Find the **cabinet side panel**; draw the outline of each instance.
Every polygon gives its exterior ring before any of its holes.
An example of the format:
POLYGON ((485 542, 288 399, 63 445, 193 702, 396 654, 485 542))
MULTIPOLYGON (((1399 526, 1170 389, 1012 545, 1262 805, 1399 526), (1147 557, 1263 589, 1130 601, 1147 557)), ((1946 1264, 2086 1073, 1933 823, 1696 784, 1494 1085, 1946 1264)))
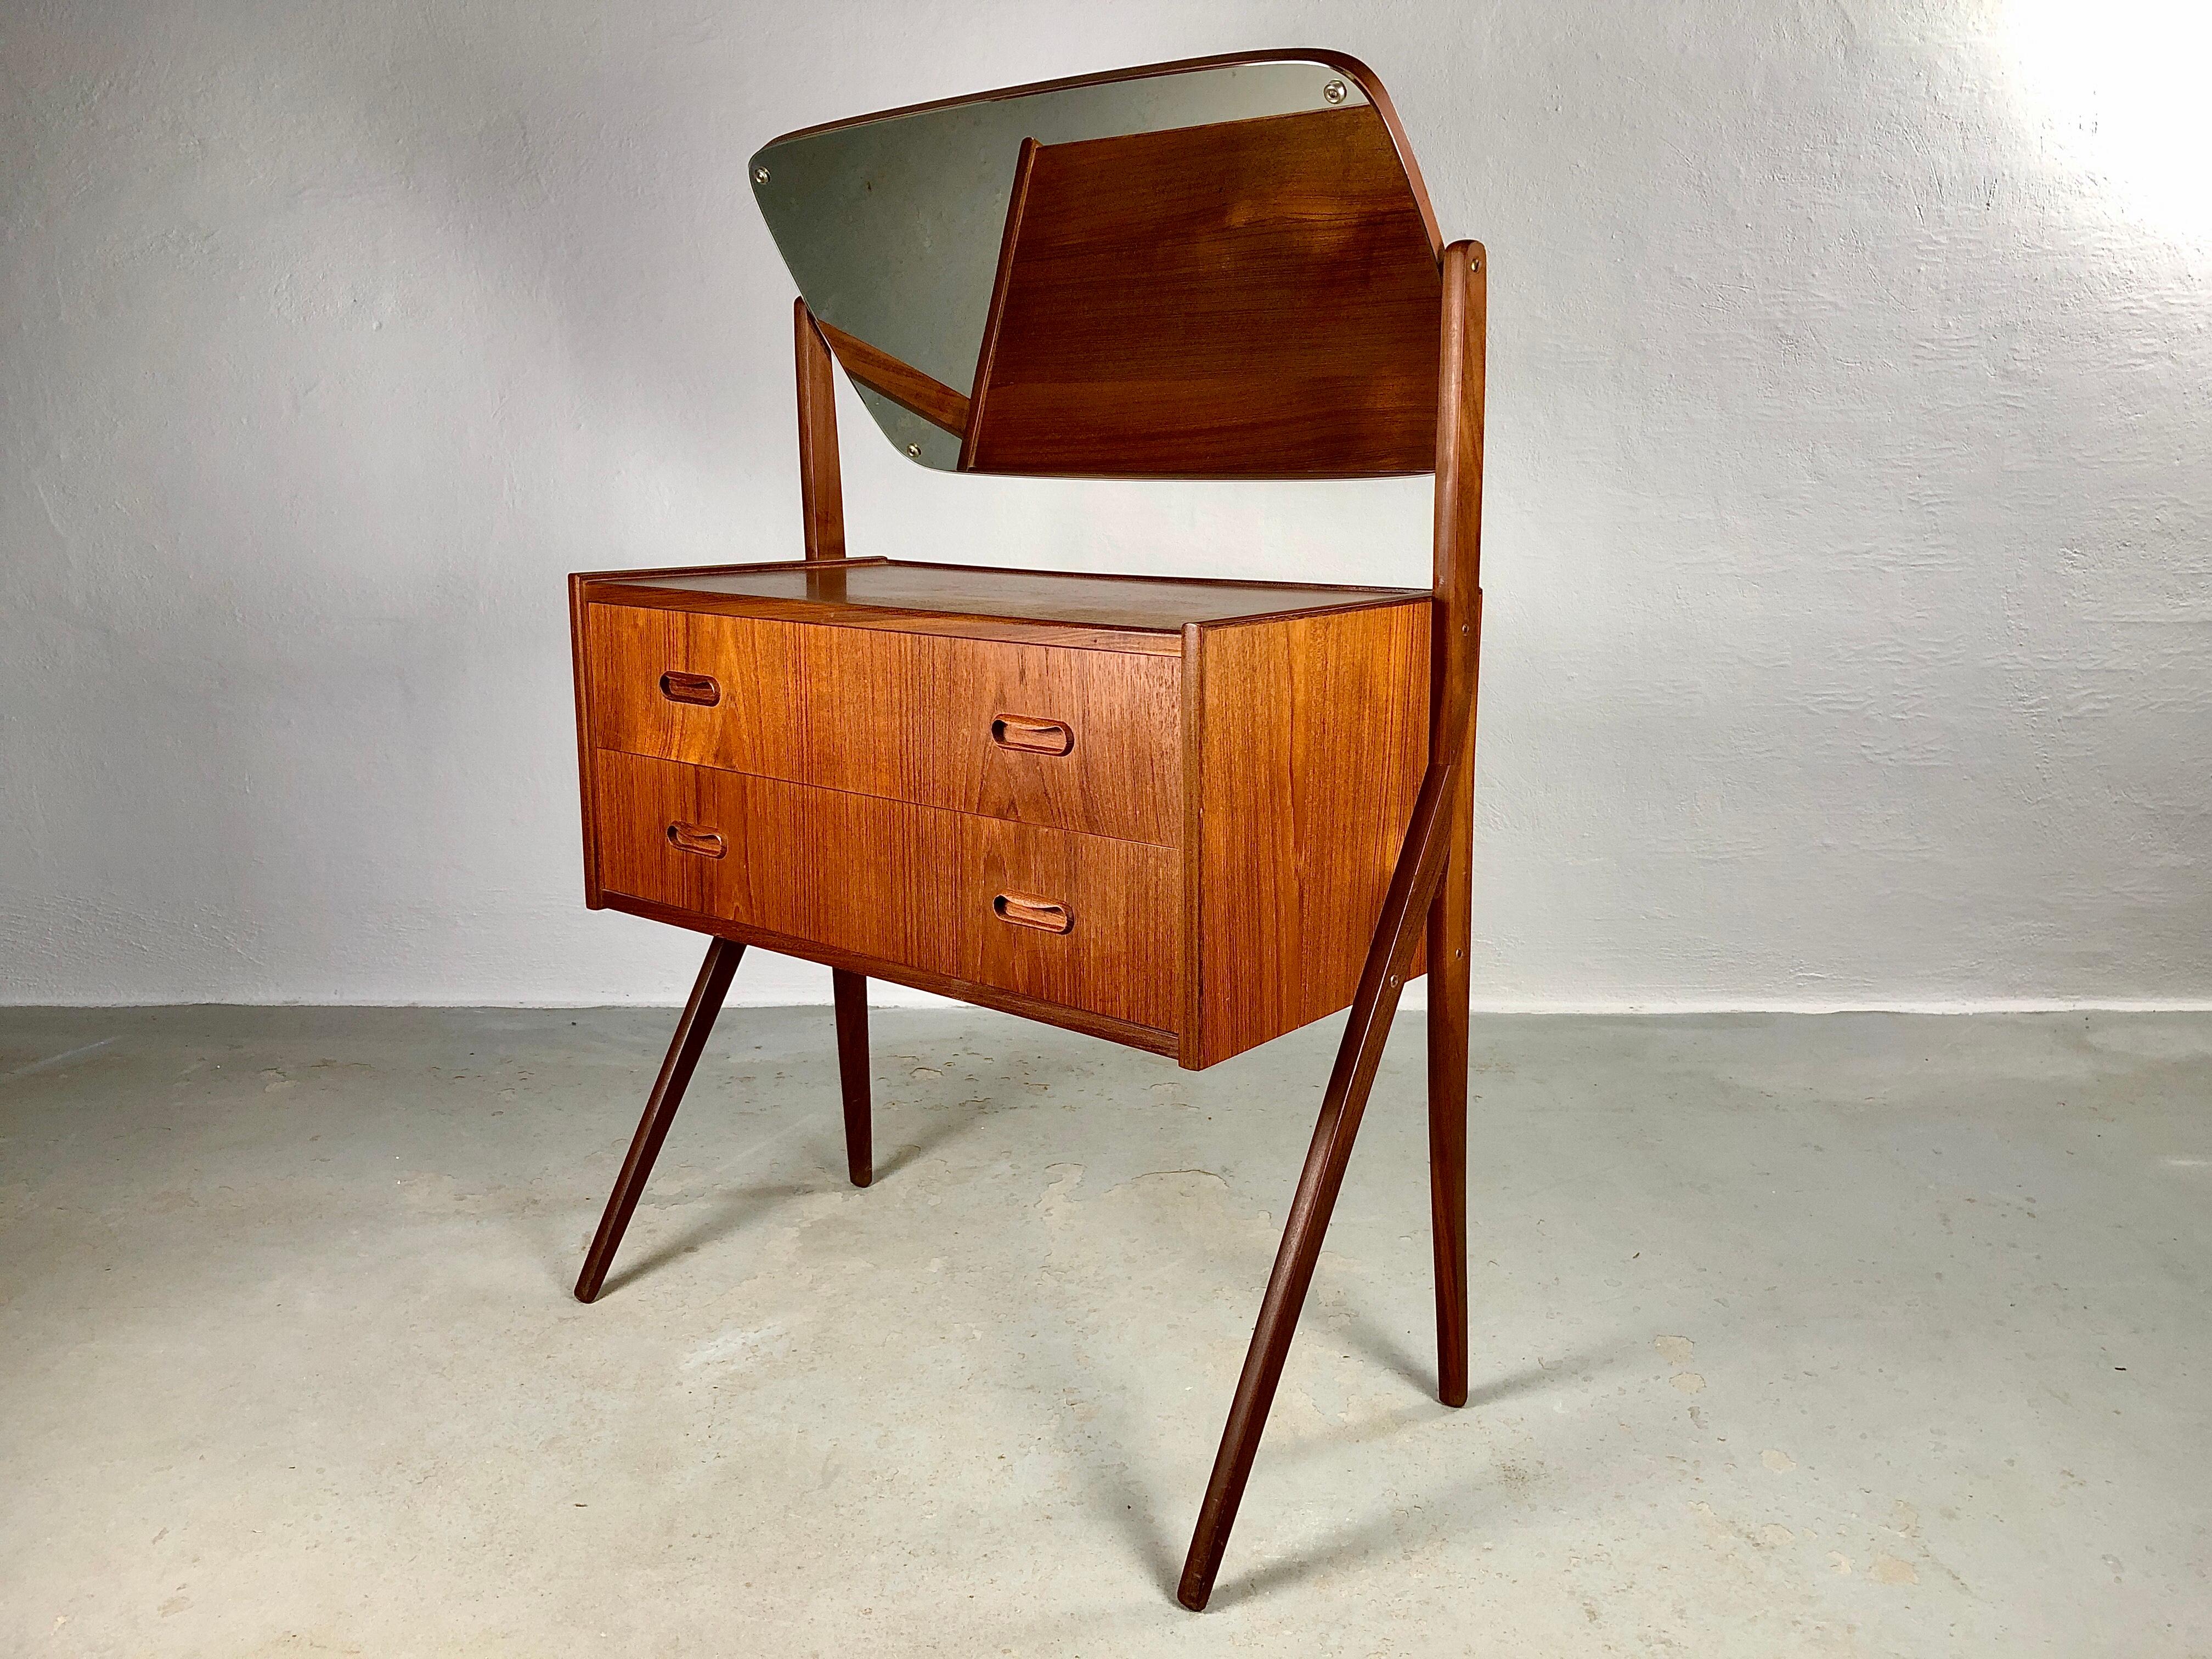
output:
POLYGON ((1256 624, 1206 631, 1198 703, 1201 725, 1200 1036, 1198 1064, 1211 1065, 1298 1023, 1300 936, 1291 764, 1290 633, 1284 624, 1256 624))
MULTIPOLYGON (((1328 628, 1328 618, 1304 625, 1311 630, 1293 649, 1292 719, 1301 906, 1305 931, 1303 1024, 1350 1006, 1427 765, 1431 697, 1429 607, 1422 605, 1346 617, 1351 628, 1328 628)), ((1425 964, 1418 954, 1408 974, 1419 975, 1425 964)))
POLYGON ((1190 623, 1182 630, 1177 734, 1182 768, 1182 825, 1178 862, 1182 890, 1183 917, 1179 999, 1181 1016, 1176 1060, 1185 1070, 1204 1066, 1201 974, 1204 950, 1204 746, 1203 691, 1205 664, 1204 630, 1190 623))
POLYGON ((568 580, 572 646, 572 666, 577 734, 585 897, 587 908, 604 908, 604 896, 599 872, 598 832, 589 673, 586 631, 587 608, 583 596, 584 577, 572 574, 568 580))
POLYGON ((1349 1006, 1427 761, 1429 607, 1423 603, 1207 630, 1199 708, 1203 726, 1200 1064, 1207 1066, 1349 1006))

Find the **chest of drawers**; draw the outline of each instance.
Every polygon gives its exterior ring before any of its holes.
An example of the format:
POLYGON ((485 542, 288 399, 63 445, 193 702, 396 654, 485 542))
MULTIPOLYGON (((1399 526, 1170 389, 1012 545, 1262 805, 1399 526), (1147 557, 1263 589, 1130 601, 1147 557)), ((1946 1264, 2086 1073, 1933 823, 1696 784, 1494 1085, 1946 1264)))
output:
POLYGON ((1429 592, 1085 576, 848 560, 572 579, 588 901, 1105 1036, 1202 1068, 1350 1003, 1427 761, 1431 595, 1429 592))

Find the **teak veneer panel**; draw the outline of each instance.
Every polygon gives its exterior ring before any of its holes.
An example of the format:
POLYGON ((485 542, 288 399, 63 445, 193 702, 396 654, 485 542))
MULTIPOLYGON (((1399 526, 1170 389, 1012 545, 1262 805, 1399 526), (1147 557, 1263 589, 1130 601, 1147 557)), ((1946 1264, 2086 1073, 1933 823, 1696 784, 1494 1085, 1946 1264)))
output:
POLYGON ((1182 861, 1171 849, 985 818, 874 797, 605 750, 596 757, 597 802, 603 840, 601 883, 608 895, 737 923, 856 957, 883 961, 1155 1030, 1173 1030, 1182 982, 1182 861), (993 903, 1002 894, 1062 906, 1073 919, 1066 933, 1047 933, 1002 921, 993 903), (672 824, 720 841, 718 857, 680 850, 668 833, 672 824))
POLYGON ((599 747, 784 777, 804 776, 806 747, 800 703, 791 692, 802 680, 799 629, 747 624, 721 634, 712 653, 694 647, 702 623, 723 620, 693 617, 678 611, 592 605, 586 607, 584 626, 594 744, 599 747), (662 676, 670 672, 708 674, 719 684, 719 701, 705 708, 672 700, 661 690, 662 676))
POLYGON ((1184 1063, 1203 1067, 1343 1008, 1351 1002, 1427 762, 1430 615, 1425 604, 1200 631, 1194 775, 1198 781, 1196 1044, 1184 1063))
POLYGON ((963 470, 1001 473, 1158 477, 1334 477, 1427 472, 1434 464, 1441 276, 1428 227, 1380 112, 1364 105, 1057 144, 1024 143, 1018 159, 999 270, 969 405, 963 470))
POLYGON ((1170 658, 597 604, 586 607, 586 652, 595 746, 1169 847, 1182 836, 1179 661, 1170 658), (1073 740, 1066 754, 1044 754, 1006 747, 993 735, 1000 716, 1063 723, 1073 740), (669 672, 708 677, 720 690, 710 707, 673 702, 660 689, 669 672))
POLYGON ((926 661, 916 680, 927 701, 919 711, 925 781, 917 799, 988 817, 1063 827, 1165 846, 1179 845, 1182 831, 1182 769, 1179 738, 1181 663, 1176 659, 1106 652, 1057 650, 1044 646, 832 630, 855 639, 900 642, 926 661), (1073 741, 1067 754, 1056 756, 1008 749, 993 736, 992 721, 1002 715, 1066 724, 1073 741))

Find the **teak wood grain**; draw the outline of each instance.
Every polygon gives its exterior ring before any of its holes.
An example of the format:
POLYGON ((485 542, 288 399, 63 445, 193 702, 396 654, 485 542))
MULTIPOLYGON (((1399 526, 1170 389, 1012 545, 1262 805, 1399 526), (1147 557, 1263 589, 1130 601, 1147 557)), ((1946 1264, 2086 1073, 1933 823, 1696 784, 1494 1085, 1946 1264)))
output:
POLYGON ((1182 828, 1178 661, 1147 655, 803 624, 793 622, 594 604, 587 613, 594 740, 599 746, 964 811, 1164 845, 1178 844, 1182 828), (1048 753, 1006 743, 994 727, 1005 716, 1062 725, 1071 739, 1066 753, 1048 753), (671 672, 712 681, 722 694, 711 706, 672 701, 661 684, 671 672))
POLYGON ((854 380, 957 436, 963 435, 969 422, 969 398, 916 368, 866 342, 817 318, 815 325, 839 362, 854 380))
POLYGON ((842 969, 1063 1028, 1171 1059, 1180 1044, 1175 1032, 1138 1025, 906 963, 848 951, 817 940, 796 938, 754 926, 610 892, 605 896, 604 908, 713 938, 720 938, 842 969))
POLYGON ((845 552, 841 470, 836 424, 835 384, 829 348, 803 299, 794 300, 793 313, 803 538, 808 559, 840 559, 845 552))
POLYGON ((1425 604, 1200 630, 1194 773, 1200 791, 1197 1028, 1191 1064, 1206 1066, 1346 1007, 1351 1000, 1426 761, 1430 607, 1425 604))
POLYGON ((603 908, 604 897, 599 881, 599 864, 593 771, 595 717, 589 696, 593 672, 588 655, 586 631, 587 577, 571 574, 568 583, 572 669, 577 734, 585 900, 587 908, 603 908))
POLYGON ((601 879, 607 892, 821 944, 853 956, 897 963, 1146 1028, 1171 1029, 1181 982, 1181 862, 1170 849, 951 812, 883 799, 610 751, 598 757, 599 811, 610 838, 601 879), (1011 923, 994 906, 1001 895, 1060 906, 1074 921, 1065 933, 1011 923), (669 830, 679 825, 719 835, 727 850, 713 858, 685 851, 669 830))
MULTIPOLYGON (((604 604, 587 605, 583 629, 596 774, 611 777, 627 755, 680 763, 705 779, 639 818, 630 793, 605 794, 594 812, 600 890, 714 916, 1097 1012, 1175 1036, 1182 1064, 1202 1068, 1340 1009, 1349 1000, 1425 757, 1431 599, 1398 595, 1394 602, 1295 611, 1183 631, 1178 659, 604 604), (893 892, 914 883, 899 861, 938 855, 860 802, 911 803, 974 823, 960 856, 983 858, 1005 823, 1172 851, 1177 866, 1176 900, 1143 922, 1177 963, 1171 982, 1142 1009, 1076 998, 1054 964, 1091 961, 1087 926, 1074 949, 1041 950, 1012 923, 963 935, 962 950, 931 954, 911 916, 900 923, 878 902, 864 916, 793 908, 798 898, 767 891, 752 855, 763 834, 735 790, 745 777, 806 786, 811 844, 837 849, 837 864, 776 866, 793 893, 823 880, 893 892), (727 808, 719 818, 702 804, 719 788, 727 808), (753 847, 732 846, 733 822, 753 847)), ((996 890, 960 907, 970 921, 987 912, 996 890)), ((1014 897, 1054 897, 1009 877, 1014 897)))
POLYGON ((971 401, 962 467, 988 472, 1127 477, 1323 477, 1426 472, 1435 453, 1439 274, 1434 251, 1383 123, 1374 106, 1362 106, 1024 149, 971 401))

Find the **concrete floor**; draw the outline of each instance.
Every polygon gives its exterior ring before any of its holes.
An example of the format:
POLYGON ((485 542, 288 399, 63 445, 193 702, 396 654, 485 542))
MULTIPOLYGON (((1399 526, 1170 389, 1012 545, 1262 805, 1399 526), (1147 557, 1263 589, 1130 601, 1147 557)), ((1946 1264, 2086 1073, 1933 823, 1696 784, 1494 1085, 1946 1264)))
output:
POLYGON ((702 1072, 602 1303, 580 1307, 568 1289, 659 1058, 668 1012, 193 1011, 0 1012, 0 1643, 8 1655, 1201 1654, 2198 1655, 2212 1654, 2212 1018, 2109 1016, 1481 1019, 1474 1031, 1474 1400, 1461 1413, 1434 1402, 1419 1018, 1405 1022, 1386 1065, 1212 1612, 1182 1613, 1171 1589, 1310 1123, 1334 1022, 1205 1073, 977 1012, 877 1013, 878 1184, 845 1186, 827 1012, 732 1010, 702 1072))

